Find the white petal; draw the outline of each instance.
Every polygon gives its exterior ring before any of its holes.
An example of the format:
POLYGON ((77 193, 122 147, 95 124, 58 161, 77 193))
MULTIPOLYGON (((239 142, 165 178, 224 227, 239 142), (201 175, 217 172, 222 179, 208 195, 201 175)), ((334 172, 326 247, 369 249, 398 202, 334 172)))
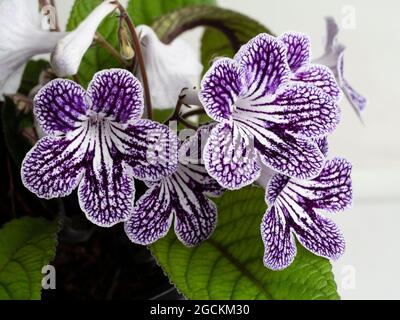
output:
POLYGON ((112 0, 106 0, 94 9, 80 24, 75 30, 71 32, 59 41, 51 56, 51 64, 54 71, 59 77, 63 77, 73 75, 77 73, 83 56, 90 46, 92 44, 93 38, 98 27, 104 18, 116 9, 116 5, 112 3, 112 0))
POLYGON ((203 68, 198 58, 196 52, 184 41, 178 38, 169 44, 165 44, 160 41, 154 31, 149 27, 145 25, 139 25, 136 29, 140 37, 142 47, 142 51, 146 67, 150 90, 152 103, 155 108, 170 108, 176 105, 181 90, 185 87, 192 87, 192 83, 197 83, 203 68))
POLYGON ((25 68, 25 64, 21 66, 11 74, 5 79, 4 80, 0 80, 0 101, 4 101, 4 99, 3 95, 6 94, 11 94, 16 93, 20 85, 23 73, 25 68))
POLYGON ((19 86, 25 63, 33 56, 38 54, 51 52, 54 48, 57 42, 65 33, 51 32, 41 30, 40 19, 40 15, 38 9, 38 1, 14 0, 2 0, 0 3, 0 95, 7 93, 15 93, 19 86))

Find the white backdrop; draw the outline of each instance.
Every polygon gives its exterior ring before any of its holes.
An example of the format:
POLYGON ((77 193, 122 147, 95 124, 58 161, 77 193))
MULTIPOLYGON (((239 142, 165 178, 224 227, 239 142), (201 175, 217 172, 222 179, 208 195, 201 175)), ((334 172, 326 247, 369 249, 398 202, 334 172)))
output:
MULTIPOLYGON (((342 123, 331 138, 331 156, 338 155, 348 158, 354 164, 353 174, 355 201, 352 209, 338 215, 335 219, 341 227, 347 240, 347 249, 345 255, 337 262, 333 263, 335 275, 339 291, 343 299, 400 299, 400 265, 399 240, 397 232, 400 221, 400 124, 400 83, 398 75, 400 68, 400 21, 398 17, 400 10, 400 2, 395 0, 370 1, 362 0, 331 0, 327 1, 315 0, 218 0, 221 6, 239 11, 259 20, 277 34, 290 30, 300 31, 311 35, 314 58, 323 52, 323 38, 325 34, 324 16, 333 15, 342 27, 339 39, 348 46, 345 55, 345 74, 350 83, 368 98, 368 106, 364 116, 365 126, 361 125, 347 101, 342 101, 342 123), (348 15, 355 11, 355 23, 354 27, 345 23, 348 15)), ((57 0, 56 4, 61 12, 60 25, 64 26, 73 0, 57 0)), ((194 46, 198 48, 201 29, 183 37, 194 46)))

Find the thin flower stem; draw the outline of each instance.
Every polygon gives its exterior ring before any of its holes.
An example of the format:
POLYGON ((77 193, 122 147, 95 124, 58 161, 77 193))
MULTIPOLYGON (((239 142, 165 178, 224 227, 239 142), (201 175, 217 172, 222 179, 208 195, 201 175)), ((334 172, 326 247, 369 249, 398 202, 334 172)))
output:
POLYGON ((49 30, 52 32, 60 32, 60 28, 59 27, 57 14, 56 7, 54 1, 55 0, 39 0, 39 8, 41 9, 46 6, 50 6, 54 8, 54 28, 49 30))
POLYGON ((195 130, 199 129, 198 128, 198 126, 184 119, 179 116, 175 119, 179 122, 183 124, 188 128, 195 130))
POLYGON ((126 23, 132 38, 132 42, 139 66, 141 74, 144 90, 145 101, 147 112, 147 117, 152 120, 152 112, 151 97, 150 92, 147 75, 145 68, 145 65, 141 49, 140 41, 136 32, 135 26, 132 20, 129 15, 119 1, 113 2, 116 4, 120 13, 120 19, 124 19, 126 23))
POLYGON ((116 49, 107 41, 104 38, 99 32, 96 32, 95 37, 95 42, 105 49, 106 50, 115 58, 121 63, 124 65, 128 65, 127 61, 124 60, 116 49))
POLYGON ((195 115, 199 115, 204 114, 206 113, 204 109, 202 108, 197 108, 199 109, 191 110, 182 114, 181 117, 181 118, 185 119, 191 116, 195 115))
POLYGON ((73 80, 80 85, 81 85, 80 79, 78 74, 74 74, 76 75, 72 75, 73 80))
MULTIPOLYGON (((181 116, 181 111, 182 105, 184 105, 183 101, 185 96, 181 94, 178 99, 174 112, 164 123, 167 124, 171 121, 176 120, 176 121, 181 123, 187 127, 188 128, 196 130, 198 129, 198 126, 188 121, 181 116)), ((185 88, 181 91, 183 92, 188 89, 186 88, 185 88)))

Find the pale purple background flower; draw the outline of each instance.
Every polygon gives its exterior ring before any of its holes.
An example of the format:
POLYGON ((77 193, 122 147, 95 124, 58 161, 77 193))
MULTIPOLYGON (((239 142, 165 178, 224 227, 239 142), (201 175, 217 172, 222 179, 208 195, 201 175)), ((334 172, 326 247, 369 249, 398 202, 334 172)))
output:
POLYGON ((182 143, 179 150, 179 167, 173 174, 157 182, 150 183, 147 191, 137 202, 133 214, 125 224, 125 230, 129 238, 135 243, 147 245, 166 235, 174 219, 174 230, 181 242, 187 246, 194 246, 205 240, 212 234, 217 222, 217 209, 215 205, 206 195, 219 196, 223 190, 218 183, 210 177, 204 167, 201 156, 204 142, 209 135, 210 127, 206 126, 199 129, 196 134, 182 143))
POLYGON ((319 63, 328 66, 332 70, 346 97, 359 117, 361 113, 365 108, 367 103, 366 98, 353 89, 353 88, 345 78, 344 75, 344 51, 346 47, 341 43, 338 40, 339 27, 332 17, 326 17, 326 38, 325 51, 322 56, 315 60, 315 63, 319 63))
POLYGON ((168 127, 149 120, 140 119, 143 112, 143 96, 141 84, 130 72, 122 69, 110 69, 96 73, 86 93, 83 88, 70 80, 60 79, 53 80, 40 90, 34 100, 34 113, 39 124, 47 135, 36 143, 24 159, 21 170, 22 180, 26 187, 40 197, 47 198, 62 197, 68 195, 78 186, 79 204, 89 220, 100 226, 111 226, 128 218, 132 212, 135 192, 134 178, 150 180, 155 180, 174 171, 177 166, 177 137, 168 127))

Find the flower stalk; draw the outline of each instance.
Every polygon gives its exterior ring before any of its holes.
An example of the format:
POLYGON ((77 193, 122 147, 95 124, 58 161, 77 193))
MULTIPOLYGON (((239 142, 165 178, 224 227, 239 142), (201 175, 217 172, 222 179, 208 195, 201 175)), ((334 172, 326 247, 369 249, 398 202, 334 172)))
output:
POLYGON ((140 70, 142 78, 143 84, 145 103, 148 118, 152 120, 152 109, 150 92, 147 75, 146 73, 144 61, 141 49, 140 41, 135 29, 135 25, 129 15, 119 1, 115 1, 114 3, 117 7, 120 13, 120 17, 121 21, 120 28, 124 19, 125 21, 130 33, 133 47, 136 54, 137 60, 140 70))
POLYGON ((121 63, 124 65, 127 65, 127 63, 114 47, 107 41, 104 38, 99 32, 96 32, 95 35, 95 39, 94 37, 95 42, 106 50, 115 58, 121 63))

